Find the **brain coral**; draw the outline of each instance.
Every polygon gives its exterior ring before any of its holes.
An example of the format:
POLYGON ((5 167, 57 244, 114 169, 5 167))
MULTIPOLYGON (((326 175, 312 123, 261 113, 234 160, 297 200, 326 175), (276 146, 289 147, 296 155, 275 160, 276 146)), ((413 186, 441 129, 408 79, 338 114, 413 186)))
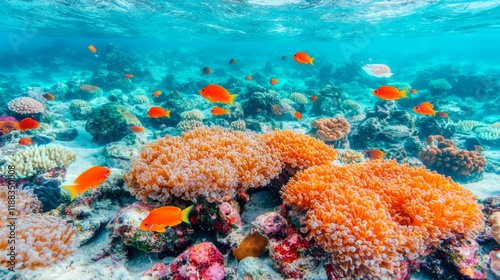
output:
POLYGON ((239 184, 244 188, 264 186, 281 172, 282 164, 279 152, 266 145, 254 132, 247 132, 233 131, 219 127, 199 127, 182 134, 182 137, 174 137, 168 136, 149 143, 145 145, 139 158, 133 160, 130 172, 125 176, 130 192, 143 201, 150 199, 164 202, 172 196, 187 200, 196 201, 197 196, 203 196, 210 202, 219 201, 224 195, 235 196, 237 187, 239 184))
POLYGON ((327 165, 315 166, 298 172, 282 190, 282 197, 285 203, 307 210, 305 228, 308 233, 307 238, 313 240, 331 254, 335 277, 351 279, 362 278, 393 279, 400 275, 404 259, 414 259, 428 248, 439 245, 442 241, 455 235, 473 236, 483 229, 484 223, 482 208, 476 201, 472 193, 450 179, 421 167, 412 167, 398 164, 394 161, 370 161, 364 164, 357 164, 342 166, 327 165))
POLYGON ((8 105, 9 110, 10 110, 21 115, 29 115, 41 113, 44 113, 45 111, 44 105, 40 102, 33 98, 29 97, 18 97, 9 102, 8 105))
POLYGON ((311 166, 324 164, 336 160, 336 152, 332 147, 317 139, 300 133, 289 130, 278 131, 276 130, 262 135, 262 138, 266 144, 278 150, 282 155, 284 163, 291 165, 294 168, 303 169, 311 166))

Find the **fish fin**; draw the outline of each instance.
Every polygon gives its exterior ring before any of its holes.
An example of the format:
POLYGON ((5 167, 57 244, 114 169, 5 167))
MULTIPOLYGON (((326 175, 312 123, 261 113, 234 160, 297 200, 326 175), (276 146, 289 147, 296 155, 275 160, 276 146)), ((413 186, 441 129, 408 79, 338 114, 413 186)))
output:
POLYGON ((70 195, 71 200, 75 200, 74 199, 78 194, 79 193, 78 190, 79 185, 78 184, 75 184, 71 185, 67 185, 60 187, 63 189, 67 191, 70 195))
POLYGON ((429 105, 432 110, 434 107, 434 105, 432 103, 428 102, 427 102, 422 103, 425 104, 429 105))
POLYGON ((314 66, 313 62, 314 58, 310 58, 309 63, 310 61, 310 64, 314 66))
POLYGON ((408 98, 407 91, 408 93, 408 89, 407 89, 400 91, 400 97, 403 98, 408 98))
POLYGON ((161 227, 161 228, 155 230, 155 232, 160 232, 161 233, 166 232, 166 228, 165 227, 161 227))
POLYGON ((170 118, 170 116, 171 110, 166 110, 164 116, 170 118))
POLYGON ((234 106, 234 99, 239 95, 237 94, 230 94, 229 103, 230 105, 234 106))
POLYGON ((190 224, 189 217, 189 215, 194 206, 195 205, 192 205, 188 207, 183 210, 182 209, 181 216, 181 220, 186 223, 189 224, 190 224))

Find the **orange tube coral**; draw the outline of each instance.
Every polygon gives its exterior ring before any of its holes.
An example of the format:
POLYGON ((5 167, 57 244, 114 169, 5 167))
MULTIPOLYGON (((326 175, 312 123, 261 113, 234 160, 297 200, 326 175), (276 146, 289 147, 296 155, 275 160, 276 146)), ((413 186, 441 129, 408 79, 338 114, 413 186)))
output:
POLYGON ((336 277, 357 278, 393 278, 400 274, 403 259, 414 259, 428 248, 439 245, 442 241, 455 235, 474 236, 484 227, 484 216, 472 193, 450 179, 421 167, 412 167, 398 164, 394 161, 370 161, 364 164, 356 164, 344 166, 324 165, 312 167, 297 173, 282 190, 283 202, 308 210, 305 230, 309 232, 307 236, 331 254, 336 277))

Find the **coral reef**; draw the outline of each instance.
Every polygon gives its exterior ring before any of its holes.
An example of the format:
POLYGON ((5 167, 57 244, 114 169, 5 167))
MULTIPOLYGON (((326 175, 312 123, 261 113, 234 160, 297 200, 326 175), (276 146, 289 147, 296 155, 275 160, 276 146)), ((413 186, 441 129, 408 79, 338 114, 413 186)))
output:
POLYGON ((336 149, 337 155, 337 159, 344 164, 351 164, 363 162, 365 158, 363 154, 354 150, 347 149, 336 149))
POLYGON ((259 258, 251 257, 247 257, 240 261, 237 268, 236 274, 239 279, 270 279, 279 280, 284 278, 278 273, 274 270, 272 266, 266 263, 259 258))
POLYGON ((336 159, 336 153, 334 149, 323 142, 312 137, 296 132, 289 130, 284 130, 280 131, 276 130, 271 132, 266 133, 261 137, 267 145, 268 145, 279 151, 283 159, 284 163, 288 164, 293 168, 302 169, 317 165, 328 163, 336 159))
POLYGON ((183 120, 178 123, 177 126, 182 132, 186 132, 195 128, 201 127, 204 126, 203 122, 199 120, 193 119, 185 119, 187 120, 183 120))
POLYGON ((441 135, 446 138, 450 138, 454 135, 456 128, 455 123, 449 118, 438 118, 426 117, 422 117, 417 120, 415 125, 418 131, 418 135, 420 139, 426 139, 430 135, 441 135))
POLYGON ((94 141, 100 144, 105 144, 111 142, 120 140, 125 136, 130 133, 129 126, 142 126, 141 122, 137 118, 137 117, 125 107, 116 103, 108 103, 94 109, 92 111, 85 126, 85 130, 93 136, 93 141, 94 141))
POLYGON ((247 130, 246 129, 246 122, 243 120, 238 120, 230 122, 230 128, 234 130, 243 131, 247 130))
POLYGON ((145 201, 149 199, 160 201, 166 201, 171 197, 179 197, 185 200, 196 201, 198 196, 203 196, 210 202, 219 201, 225 194, 233 198, 236 194, 237 185, 241 185, 244 189, 266 185, 281 172, 282 164, 279 153, 265 144, 258 135, 252 132, 231 131, 220 127, 199 127, 185 133, 180 137, 167 136, 162 139, 148 143, 144 146, 140 157, 134 160, 130 171, 125 177, 129 191, 139 199, 145 201))
POLYGON ((125 169, 129 167, 132 159, 139 155, 142 147, 146 142, 146 139, 142 137, 138 134, 133 133, 124 137, 119 141, 110 143, 105 146, 102 153, 105 159, 106 165, 110 167, 116 168, 120 168, 125 169))
POLYGON ((189 248, 177 257, 174 260, 170 266, 171 273, 168 278, 173 280, 198 279, 223 280, 225 276, 224 265, 224 257, 211 242, 204 242, 195 245, 189 248))
POLYGON ((367 163, 342 166, 326 165, 314 166, 297 173, 282 190, 282 198, 285 203, 307 211, 304 232, 308 232, 307 239, 311 239, 329 253, 332 259, 328 265, 333 266, 335 277, 356 278, 362 277, 391 278, 403 274, 403 261, 415 259, 425 251, 438 245, 445 239, 458 235, 473 236, 479 233, 485 224, 481 205, 477 204, 472 193, 444 176, 430 172, 424 168, 398 164, 394 161, 368 161, 367 163))
POLYGON ((445 79, 434 79, 436 80, 431 80, 428 85, 429 89, 430 90, 432 94, 438 94, 443 92, 452 88, 451 84, 445 79))
POLYGON ((84 100, 78 99, 71 101, 69 108, 69 110, 71 115, 72 115, 75 120, 86 120, 90 115, 92 111, 92 108, 88 102, 84 100))
POLYGON ((495 275, 499 277, 500 277, 500 250, 493 250, 489 252, 490 262, 490 268, 495 275))
POLYGON ((494 212, 489 216, 488 221, 491 225, 491 234, 495 241, 500 244, 500 212, 494 212))
POLYGON ((48 144, 50 145, 38 146, 33 146, 27 147, 19 151, 12 155, 5 157, 6 164, 0 167, 0 174, 5 177, 8 171, 8 166, 12 165, 16 167, 15 171, 18 178, 24 178, 33 176, 50 170, 56 168, 67 168, 76 158, 76 154, 67 148, 56 144, 48 144))
POLYGON ((328 142, 332 142, 340 140, 346 137, 350 131, 350 125, 346 119, 339 117, 335 117, 333 118, 324 118, 316 120, 311 124, 312 129, 316 136, 323 141, 328 142))
POLYGON ((30 117, 39 121, 45 112, 45 108, 43 104, 37 100, 33 98, 29 97, 19 97, 14 99, 8 103, 8 109, 13 113, 11 114, 20 120, 27 117, 30 117))
POLYGON ((436 171, 441 174, 452 177, 455 180, 463 182, 470 182, 478 180, 482 177, 486 163, 486 158, 476 151, 460 150, 452 140, 448 140, 439 135, 428 136, 427 146, 419 153, 418 158, 429 168, 436 171))
POLYGON ((61 218, 33 213, 38 211, 40 204, 31 193, 23 190, 16 192, 16 214, 8 209, 7 188, 0 188, 0 211, 1 221, 3 225, 15 224, 15 257, 7 257, 12 251, 13 244, 9 242, 8 236, 11 236, 11 227, 7 226, 0 227, 0 236, 5 237, 0 240, 0 253, 5 257, 0 260, 0 267, 14 267, 14 269, 34 269, 57 264, 62 260, 71 255, 77 250, 79 242, 75 235, 75 230, 61 218), (13 221, 7 218, 14 215, 17 219, 13 221))
POLYGON ((342 103, 346 98, 342 94, 342 89, 328 85, 320 90, 317 95, 319 98, 314 102, 312 107, 311 112, 320 115, 330 115, 332 111, 333 113, 339 110, 342 103))
POLYGON ((457 132, 468 133, 472 133, 474 128, 478 127, 479 126, 487 126, 487 124, 478 121, 472 120, 461 120, 457 122, 456 127, 457 132))

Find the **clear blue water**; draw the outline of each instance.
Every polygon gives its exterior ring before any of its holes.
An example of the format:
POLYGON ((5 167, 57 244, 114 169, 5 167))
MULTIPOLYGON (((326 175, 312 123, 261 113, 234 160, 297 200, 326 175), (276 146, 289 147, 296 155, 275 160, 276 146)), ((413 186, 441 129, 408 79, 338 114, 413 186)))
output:
MULTIPOLYGON (((500 82, 500 1, 368 0, 345 1, 341 0, 207 0, 175 1, 145 0, 7 0, 0 3, 0 117, 9 114, 6 103, 17 97, 28 95, 29 87, 40 87, 45 92, 58 83, 68 83, 75 76, 81 82, 104 88, 103 96, 87 98, 94 108, 109 101, 113 81, 94 78, 101 68, 117 74, 121 81, 124 73, 136 74, 131 86, 120 88, 126 96, 137 88, 145 89, 149 104, 122 103, 136 115, 148 132, 144 139, 152 142, 164 127, 175 129, 176 123, 152 121, 145 116, 151 105, 169 106, 168 100, 155 101, 150 94, 159 88, 166 94, 179 89, 184 100, 193 100, 209 122, 222 124, 209 114, 212 104, 199 96, 200 87, 210 83, 222 84, 232 93, 241 93, 237 101, 246 109, 246 75, 262 76, 256 82, 266 90, 278 90, 280 99, 295 91, 302 92, 308 97, 315 95, 327 84, 340 87, 367 112, 380 100, 371 94, 372 90, 391 82, 409 83, 422 93, 411 99, 397 103, 398 109, 409 112, 417 119, 423 117, 412 113, 412 108, 422 101, 431 101, 454 122, 469 119, 491 124, 500 121, 500 82), (390 66, 393 75, 390 79, 370 77, 360 69, 364 64, 381 63, 390 66), (430 94, 429 80, 446 78, 453 87, 439 94, 430 94), (314 66, 297 64, 291 57, 298 51, 304 51, 315 58, 314 66), (108 57, 109 53, 124 55, 127 65, 116 65, 106 69, 114 60, 108 57), (173 86, 163 80, 168 75, 172 75, 177 83, 173 86), (275 87, 268 84, 271 77, 277 77, 280 81, 275 87), (206 76, 201 71, 207 65, 214 73, 206 76), (87 49, 92 44, 98 51, 94 54, 87 49), (112 43, 119 51, 109 51, 112 43), (237 64, 227 63, 234 58, 237 64)), ((78 129, 79 137, 71 141, 53 141, 72 148, 78 152, 78 163, 68 168, 67 181, 71 181, 90 165, 104 165, 101 152, 103 144, 95 143, 85 129, 85 121, 75 119, 67 112, 70 102, 83 96, 73 84, 75 91, 45 104, 53 120, 41 120, 55 130, 54 118, 64 119, 66 125, 78 129)), ((300 122, 293 117, 277 120, 286 128, 308 131, 312 121, 325 115, 331 117, 337 113, 315 114, 309 105, 303 113, 304 121, 300 122)), ((152 265, 143 253, 118 271, 130 269, 129 278, 106 272, 109 279, 136 279, 152 265)), ((498 141, 483 145, 488 161, 492 161, 485 174, 499 176, 500 150, 498 141)), ((480 181, 469 187, 483 198, 499 193, 493 183, 498 177, 484 177, 490 181, 480 181)), ((0 147, 7 153, 23 148, 17 144, 20 137, 33 137, 37 132, 20 133, 0 147)), ((396 152, 384 141, 371 146, 353 146, 359 151, 371 148, 385 148, 388 158, 396 158, 396 152)), ((90 257, 98 253, 93 251, 87 255, 79 253, 74 266, 83 268, 90 257)), ((96 241, 102 248, 107 245, 101 232, 96 241)), ((58 274, 57 270, 37 274, 40 278, 58 274)), ((244 120, 258 119, 245 111, 244 120)), ((91 251, 88 244, 79 250, 91 251)), ((90 269, 110 270, 104 266, 90 269)), ((463 137, 456 141, 463 145, 463 137)), ((153 262, 160 262, 155 254, 153 262)), ((425 144, 425 135, 419 140, 425 144)))

